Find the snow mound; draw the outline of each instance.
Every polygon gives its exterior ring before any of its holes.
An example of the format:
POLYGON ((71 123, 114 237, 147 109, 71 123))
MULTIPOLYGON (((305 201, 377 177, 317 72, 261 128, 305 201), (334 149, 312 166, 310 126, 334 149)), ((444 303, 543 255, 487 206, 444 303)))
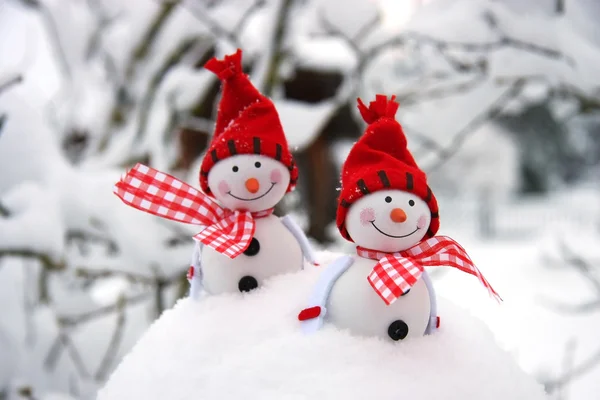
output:
POLYGON ((98 396, 98 400, 165 399, 338 399, 395 399, 526 400, 546 399, 542 387, 520 369, 510 355, 497 346, 490 331, 478 320, 447 301, 440 300, 442 323, 441 330, 434 335, 399 344, 372 338, 358 338, 329 326, 309 337, 300 333, 296 316, 306 299, 319 272, 313 269, 274 278, 258 291, 250 294, 233 294, 211 297, 199 302, 186 299, 180 301, 158 319, 120 364, 98 396))

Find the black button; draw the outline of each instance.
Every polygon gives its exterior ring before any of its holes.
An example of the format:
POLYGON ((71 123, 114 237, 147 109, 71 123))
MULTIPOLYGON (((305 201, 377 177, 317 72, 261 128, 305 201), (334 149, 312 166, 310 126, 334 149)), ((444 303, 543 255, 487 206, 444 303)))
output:
POLYGON ((410 291, 412 289, 409 289, 400 296, 404 296, 407 295, 410 291))
POLYGON ((393 340, 396 341, 404 339, 408 335, 409 329, 408 325, 404 321, 400 320, 397 320, 389 325, 388 332, 389 337, 393 340))
POLYGON ((239 291, 242 292, 248 292, 257 288, 258 287, 258 283, 256 279, 254 277, 250 276, 245 276, 240 279, 240 280, 238 284, 239 291))
POLYGON ((248 256, 254 256, 259 253, 260 249, 260 245, 259 241, 255 238, 252 238, 250 244, 243 254, 247 255, 248 256))

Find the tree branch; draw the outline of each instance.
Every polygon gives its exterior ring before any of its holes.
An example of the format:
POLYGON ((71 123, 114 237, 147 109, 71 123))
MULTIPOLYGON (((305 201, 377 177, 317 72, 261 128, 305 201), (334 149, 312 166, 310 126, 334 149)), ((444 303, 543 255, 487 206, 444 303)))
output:
POLYGON ((577 273, 590 283, 596 294, 596 299, 583 303, 575 305, 560 303, 550 300, 543 300, 544 303, 560 312, 571 313, 585 313, 598 311, 600 308, 600 278, 594 274, 594 266, 588 261, 569 248, 562 240, 558 245, 560 253, 560 265, 574 268, 577 273))
POLYGON ((353 52, 358 59, 364 58, 363 52, 356 40, 356 38, 352 38, 347 35, 340 29, 333 24, 325 15, 324 11, 322 9, 318 16, 319 23, 326 32, 329 35, 338 37, 344 41, 353 52))
POLYGON ((497 41, 484 43, 475 43, 446 41, 439 39, 417 32, 404 32, 401 34, 393 37, 371 48, 365 53, 363 58, 360 63, 359 70, 364 69, 365 64, 383 51, 391 47, 404 46, 410 40, 432 45, 440 51, 455 50, 471 52, 492 52, 503 48, 510 47, 556 59, 563 59, 572 65, 574 61, 559 51, 523 41, 518 39, 512 38, 503 34, 497 41))
POLYGON ((131 282, 141 283, 150 285, 155 284, 156 278, 133 272, 114 270, 107 269, 99 270, 89 270, 85 268, 76 268, 75 273, 78 277, 92 280, 99 279, 107 278, 116 276, 120 276, 125 278, 131 282))
POLYGON ((94 233, 81 230, 69 230, 66 235, 66 239, 67 243, 78 241, 87 242, 91 242, 104 244, 107 248, 110 254, 115 254, 119 252, 119 247, 115 241, 107 237, 94 233))
POLYGON ((239 36, 245 24, 254 11, 265 4, 265 0, 254 1, 244 12, 232 30, 227 29, 210 16, 210 11, 204 6, 200 5, 198 1, 190 0, 183 0, 182 5, 197 19, 208 27, 209 29, 215 36, 228 42, 233 46, 238 48, 242 47, 239 40, 239 36))
POLYGON ((176 8, 179 2, 180 1, 174 0, 175 1, 161 2, 161 7, 150 23, 146 31, 133 49, 125 69, 125 76, 127 80, 131 79, 134 75, 137 64, 147 56, 148 52, 163 26, 176 8))
POLYGON ((547 382, 546 383, 546 387, 553 391, 566 385, 585 374, 600 364, 600 348, 598 350, 582 362, 577 365, 573 367, 567 372, 563 373, 562 375, 547 382))
POLYGON ((59 325, 65 328, 70 328, 107 315, 119 310, 123 301, 127 305, 133 305, 150 298, 151 293, 146 292, 127 298, 124 300, 120 300, 112 304, 79 314, 75 316, 58 316, 57 318, 59 325))
POLYGON ((464 82, 461 82, 450 85, 437 87, 432 89, 421 91, 415 91, 397 95, 399 103, 403 105, 408 105, 430 99, 440 99, 471 90, 485 82, 486 78, 486 74, 476 74, 474 78, 464 82))
POLYGON ((64 260, 56 260, 52 257, 50 255, 33 250, 29 249, 0 249, 0 258, 5 257, 13 257, 30 258, 38 260, 44 268, 51 270, 61 270, 65 268, 66 264, 64 260))
POLYGON ((13 86, 23 81, 23 79, 22 75, 16 75, 8 77, 2 80, 0 80, 0 94, 5 91, 9 89, 13 86))
POLYGON ((123 337, 125 324, 125 298, 123 297, 119 299, 117 320, 114 331, 106 351, 94 376, 97 381, 104 381, 109 373, 114 362, 123 337))

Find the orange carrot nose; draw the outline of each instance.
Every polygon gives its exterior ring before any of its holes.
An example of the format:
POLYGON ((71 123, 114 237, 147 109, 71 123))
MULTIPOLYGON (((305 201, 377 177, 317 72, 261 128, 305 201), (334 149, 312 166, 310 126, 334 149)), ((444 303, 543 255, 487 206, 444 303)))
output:
POLYGON ((390 212, 390 217, 393 221, 397 223, 401 223, 405 222, 407 218, 406 214, 404 210, 400 208, 395 208, 390 212))
POLYGON ((260 185, 258 180, 254 178, 250 178, 246 180, 245 184, 246 188, 250 193, 255 193, 259 191, 260 185))

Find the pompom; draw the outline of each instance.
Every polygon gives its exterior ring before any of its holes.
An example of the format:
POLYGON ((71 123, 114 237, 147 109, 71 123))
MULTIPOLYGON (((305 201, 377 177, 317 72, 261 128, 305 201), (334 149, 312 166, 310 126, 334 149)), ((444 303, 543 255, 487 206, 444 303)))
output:
POLYGON ((242 58, 242 49, 237 49, 236 53, 230 55, 226 55, 223 60, 219 60, 215 57, 209 60, 203 67, 216 74, 220 80, 226 80, 238 74, 243 73, 242 64, 241 62, 242 58))
POLYGON ((399 107, 399 103, 395 101, 396 96, 393 96, 388 100, 387 96, 378 94, 375 101, 370 102, 368 108, 359 97, 357 100, 358 102, 358 108, 364 121, 369 124, 371 124, 382 118, 390 118, 394 119, 397 111, 399 107))

